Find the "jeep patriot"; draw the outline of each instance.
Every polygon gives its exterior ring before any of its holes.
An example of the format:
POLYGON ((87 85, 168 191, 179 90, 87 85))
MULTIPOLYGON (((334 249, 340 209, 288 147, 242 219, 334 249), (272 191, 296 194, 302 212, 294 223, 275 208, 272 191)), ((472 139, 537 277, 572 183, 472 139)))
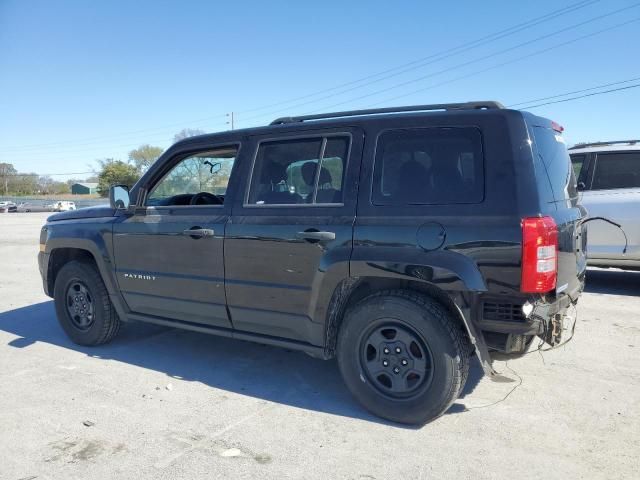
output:
POLYGON ((124 322, 141 321, 301 350, 320 359, 336 358, 343 380, 356 399, 372 413, 400 423, 423 424, 443 414, 459 395, 466 381, 471 355, 476 355, 486 375, 495 375, 490 355, 521 356, 537 338, 553 346, 560 341, 568 311, 581 295, 586 271, 584 209, 579 205, 576 181, 559 124, 529 113, 507 109, 496 102, 472 102, 343 112, 276 119, 270 126, 203 135, 182 140, 168 149, 129 191, 125 186, 112 186, 109 206, 53 214, 41 230, 39 261, 45 292, 55 300, 56 315, 67 336, 80 345, 100 345, 113 339, 124 322))

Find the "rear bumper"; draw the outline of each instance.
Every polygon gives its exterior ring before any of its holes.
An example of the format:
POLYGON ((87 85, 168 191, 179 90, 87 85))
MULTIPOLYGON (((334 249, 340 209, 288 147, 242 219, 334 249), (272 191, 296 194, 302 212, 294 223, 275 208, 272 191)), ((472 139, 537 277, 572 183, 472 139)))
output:
MULTIPOLYGON (((571 306, 576 304, 584 288, 584 275, 582 275, 572 291, 567 291, 557 296, 540 296, 536 298, 496 298, 482 299, 477 312, 477 325, 483 333, 489 350, 516 357, 525 353, 536 335, 551 345, 559 343, 566 323, 565 319, 571 306), (509 313, 513 313, 512 318, 504 319, 486 318, 492 314, 495 318, 495 310, 486 309, 487 303, 494 306, 497 301, 510 307, 509 313), (524 304, 528 307, 525 314, 524 304)), ((504 316, 504 309, 499 312, 504 316)))
POLYGON ((531 302, 525 299, 501 299, 502 302, 508 302, 508 304, 521 309, 527 302, 534 308, 527 317, 522 311, 522 317, 517 317, 510 320, 497 320, 485 317, 486 311, 484 308, 485 303, 483 302, 480 309, 478 317, 479 318, 478 325, 483 332, 491 332, 508 334, 527 335, 539 335, 543 333, 545 329, 544 323, 558 314, 563 314, 570 306, 572 302, 568 295, 563 295, 562 297, 551 302, 540 299, 535 302, 531 302))

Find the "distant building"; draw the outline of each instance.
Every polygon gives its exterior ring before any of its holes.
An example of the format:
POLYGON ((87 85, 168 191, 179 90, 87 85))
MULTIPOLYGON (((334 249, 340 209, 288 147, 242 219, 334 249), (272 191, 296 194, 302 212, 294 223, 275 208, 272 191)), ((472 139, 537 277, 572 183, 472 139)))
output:
POLYGON ((98 183, 76 183, 71 186, 71 193, 75 195, 81 195, 96 194, 97 192, 98 183))

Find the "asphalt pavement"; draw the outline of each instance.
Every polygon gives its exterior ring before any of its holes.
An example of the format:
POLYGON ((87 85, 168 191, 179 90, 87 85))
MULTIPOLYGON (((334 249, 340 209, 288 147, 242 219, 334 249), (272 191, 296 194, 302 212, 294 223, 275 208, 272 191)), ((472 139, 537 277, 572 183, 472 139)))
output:
POLYGON ((546 353, 534 352, 520 359, 494 364, 510 381, 498 383, 484 377, 475 361, 465 391, 446 415, 419 429, 388 423, 367 413, 353 400, 341 380, 335 362, 317 360, 300 353, 252 343, 143 324, 128 324, 111 344, 91 349, 71 344, 58 325, 51 300, 43 293, 36 260, 39 230, 48 214, 0 214, 0 480, 36 479, 212 479, 216 478, 305 479, 592 479, 637 478, 640 447, 640 272, 589 270, 586 292, 579 301, 576 334, 568 345, 546 353))

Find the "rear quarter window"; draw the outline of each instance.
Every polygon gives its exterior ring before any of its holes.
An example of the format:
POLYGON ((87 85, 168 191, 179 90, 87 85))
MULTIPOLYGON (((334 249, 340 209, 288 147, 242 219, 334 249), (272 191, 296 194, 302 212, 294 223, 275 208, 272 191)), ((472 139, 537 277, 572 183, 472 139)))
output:
POLYGON ((484 197, 484 164, 480 131, 473 127, 433 127, 396 130, 387 131, 378 136, 372 190, 372 204, 377 205, 419 205, 481 203, 484 197))
POLYGON ((640 188, 640 152, 629 152, 627 153, 598 153, 596 158, 595 169, 593 177, 592 189, 596 190, 611 189, 634 188, 640 188))
POLYGON ((537 154, 542 161, 545 167, 555 200, 560 201, 576 197, 577 195, 577 185, 573 167, 562 135, 550 128, 535 126, 533 130, 537 154))
POLYGON ((575 154, 570 156, 574 171, 574 174, 577 180, 579 178, 583 167, 586 160, 586 155, 584 154, 575 154))

